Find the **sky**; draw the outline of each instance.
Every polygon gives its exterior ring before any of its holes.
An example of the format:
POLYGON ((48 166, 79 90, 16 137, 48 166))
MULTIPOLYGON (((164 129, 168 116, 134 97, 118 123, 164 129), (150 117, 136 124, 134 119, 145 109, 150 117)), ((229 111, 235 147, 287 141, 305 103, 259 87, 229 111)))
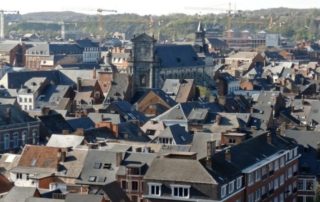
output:
POLYGON ((229 0, 156 0, 89 0, 26 0, 1 0, 1 4, 0 9, 9 10, 18 10, 23 14, 31 12, 48 11, 73 11, 91 14, 95 14, 95 10, 98 8, 109 9, 113 9, 118 11, 118 13, 137 13, 143 15, 150 15, 148 14, 158 15, 174 13, 185 13, 189 14, 202 13, 204 14, 209 12, 208 9, 201 9, 204 8, 216 8, 211 12, 221 12, 229 7, 229 2, 231 2, 232 9, 243 10, 253 10, 263 8, 285 7, 296 8, 320 8, 320 0, 229 0))

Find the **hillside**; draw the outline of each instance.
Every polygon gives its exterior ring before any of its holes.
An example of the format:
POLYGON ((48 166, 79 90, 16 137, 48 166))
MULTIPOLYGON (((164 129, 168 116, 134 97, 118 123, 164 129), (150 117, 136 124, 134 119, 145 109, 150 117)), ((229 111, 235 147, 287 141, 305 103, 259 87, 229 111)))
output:
MULTIPOLYGON (((116 14, 104 16, 104 22, 107 33, 116 32, 125 32, 128 38, 132 37, 136 33, 147 32, 151 31, 162 39, 188 39, 192 38, 199 19, 204 23, 208 29, 220 25, 225 29, 227 29, 228 16, 225 14, 211 14, 199 16, 195 15, 176 14, 157 16, 152 16, 152 23, 149 16, 142 16, 134 14, 116 14)), ((320 9, 298 9, 276 8, 274 9, 265 9, 253 11, 239 11, 236 15, 232 17, 232 28, 241 30, 246 29, 253 31, 263 30, 282 33, 285 36, 295 40, 304 39, 314 39, 319 37, 319 29, 316 28, 316 20, 320 15, 320 9)), ((30 21, 53 21, 58 22, 62 20, 66 22, 76 22, 77 24, 66 25, 66 29, 74 30, 87 33, 96 34, 98 31, 98 19, 96 15, 89 15, 72 12, 41 12, 39 13, 31 13, 16 17, 16 23, 9 27, 7 32, 13 30, 19 33, 34 32, 43 32, 53 34, 59 34, 60 26, 52 24, 44 25, 27 22, 30 21)), ((10 21, 13 18, 11 14, 10 21)))

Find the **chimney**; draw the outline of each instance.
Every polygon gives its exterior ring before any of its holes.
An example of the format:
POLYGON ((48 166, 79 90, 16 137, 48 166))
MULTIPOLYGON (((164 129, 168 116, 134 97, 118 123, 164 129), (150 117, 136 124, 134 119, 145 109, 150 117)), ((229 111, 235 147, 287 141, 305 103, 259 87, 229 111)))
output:
POLYGON ((231 152, 229 148, 227 150, 226 148, 225 155, 225 159, 226 161, 231 162, 231 152))
POLYGON ((217 125, 220 125, 221 121, 221 116, 222 115, 218 114, 216 116, 215 122, 216 120, 217 125))
POLYGON ((81 89, 81 78, 78 77, 77 80, 77 91, 79 92, 81 89))
POLYGON ((68 153, 64 150, 63 149, 59 149, 58 154, 58 160, 61 162, 65 162, 66 158, 66 153, 68 153))
POLYGON ((77 128, 75 132, 75 134, 80 136, 84 136, 84 129, 82 128, 77 128))
POLYGON ((212 167, 212 156, 214 155, 216 148, 216 141, 208 141, 207 144, 207 149, 206 164, 207 167, 210 168, 212 167))
POLYGON ((50 111, 50 108, 46 107, 42 107, 41 110, 41 114, 44 115, 48 115, 50 111))
POLYGON ((69 134, 69 130, 62 130, 62 134, 64 135, 68 135, 69 134))
POLYGON ((95 67, 94 66, 93 73, 93 79, 96 79, 97 77, 97 72, 95 67))
POLYGON ((268 144, 272 144, 272 137, 271 133, 267 133, 267 142, 268 144))
POLYGON ((207 144, 207 159, 211 159, 211 157, 215 154, 216 146, 216 141, 208 141, 207 144))
POLYGON ((122 153, 121 152, 117 152, 116 155, 116 167, 119 167, 121 163, 122 159, 122 153))

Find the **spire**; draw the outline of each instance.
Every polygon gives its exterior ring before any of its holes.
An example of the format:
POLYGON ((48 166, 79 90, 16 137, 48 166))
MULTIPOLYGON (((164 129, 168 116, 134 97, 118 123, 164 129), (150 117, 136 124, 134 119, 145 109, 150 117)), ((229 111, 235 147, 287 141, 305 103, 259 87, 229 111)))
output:
POLYGON ((203 26, 201 21, 199 21, 198 28, 197 27, 197 32, 203 32, 204 30, 203 26))

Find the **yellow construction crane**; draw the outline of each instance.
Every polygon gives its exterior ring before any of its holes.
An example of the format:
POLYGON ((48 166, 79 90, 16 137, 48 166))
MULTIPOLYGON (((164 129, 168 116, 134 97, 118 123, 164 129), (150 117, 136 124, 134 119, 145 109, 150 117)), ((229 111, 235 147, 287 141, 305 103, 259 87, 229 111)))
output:
POLYGON ((0 11, 0 40, 3 40, 5 38, 4 33, 5 24, 4 19, 4 14, 7 13, 14 13, 19 14, 19 11, 2 10, 1 10, 0 11))
POLYGON ((98 8, 97 10, 97 14, 99 22, 99 37, 97 37, 101 40, 102 40, 104 33, 105 27, 104 22, 104 18, 103 14, 104 12, 111 13, 117 13, 117 10, 111 10, 98 8))

